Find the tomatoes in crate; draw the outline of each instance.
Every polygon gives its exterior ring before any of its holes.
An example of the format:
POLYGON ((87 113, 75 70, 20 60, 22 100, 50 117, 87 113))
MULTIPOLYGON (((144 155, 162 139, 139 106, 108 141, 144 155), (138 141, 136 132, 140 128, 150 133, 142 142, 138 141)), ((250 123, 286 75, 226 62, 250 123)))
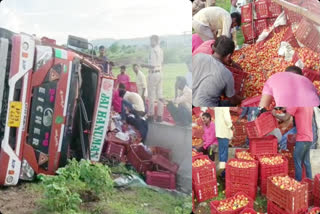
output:
POLYGON ((288 176, 274 176, 272 179, 272 183, 284 190, 293 191, 297 190, 298 189, 302 186, 302 184, 294 179, 293 179, 288 176))
POLYGON ((250 168, 257 167, 256 163, 254 162, 246 162, 234 161, 230 161, 228 164, 233 167, 242 168, 250 168))
POLYGON ((196 160, 192 163, 192 167, 199 167, 210 164, 211 162, 207 159, 198 159, 196 160))

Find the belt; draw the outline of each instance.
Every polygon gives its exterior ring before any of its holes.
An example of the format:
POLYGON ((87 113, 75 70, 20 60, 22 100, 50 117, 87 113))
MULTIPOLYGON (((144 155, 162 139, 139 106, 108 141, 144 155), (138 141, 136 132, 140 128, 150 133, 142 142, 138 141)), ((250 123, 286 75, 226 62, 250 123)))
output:
POLYGON ((149 73, 155 73, 160 72, 160 70, 150 70, 149 73))

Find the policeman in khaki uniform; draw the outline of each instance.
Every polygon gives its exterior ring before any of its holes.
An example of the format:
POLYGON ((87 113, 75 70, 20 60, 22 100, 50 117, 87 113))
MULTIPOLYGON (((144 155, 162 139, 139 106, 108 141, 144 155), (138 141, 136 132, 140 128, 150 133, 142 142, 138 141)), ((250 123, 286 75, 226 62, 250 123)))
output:
POLYGON ((162 88, 162 72, 163 56, 163 52, 159 45, 159 36, 155 35, 150 36, 151 48, 149 55, 149 60, 148 65, 141 65, 141 67, 145 67, 149 69, 148 78, 147 76, 148 86, 148 98, 149 102, 148 115, 148 121, 153 122, 155 118, 157 122, 162 122, 163 111, 164 109, 164 104, 162 88), (155 104, 154 106, 155 101, 157 101, 157 116, 156 119, 154 113, 155 108, 155 104))

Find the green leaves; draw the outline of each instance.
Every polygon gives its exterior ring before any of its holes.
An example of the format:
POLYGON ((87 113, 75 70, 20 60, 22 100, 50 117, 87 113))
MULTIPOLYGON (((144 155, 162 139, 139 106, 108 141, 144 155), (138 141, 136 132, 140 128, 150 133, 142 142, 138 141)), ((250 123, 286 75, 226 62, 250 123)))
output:
POLYGON ((111 173, 109 168, 99 163, 95 164, 91 164, 91 162, 86 160, 82 160, 79 162, 74 159, 68 162, 66 167, 58 169, 56 176, 44 175, 38 175, 44 187, 44 199, 39 202, 46 211, 62 213, 78 213, 79 209, 79 205, 84 201, 81 196, 91 192, 95 195, 98 195, 103 192, 111 192, 113 188, 113 181, 110 175, 111 173))

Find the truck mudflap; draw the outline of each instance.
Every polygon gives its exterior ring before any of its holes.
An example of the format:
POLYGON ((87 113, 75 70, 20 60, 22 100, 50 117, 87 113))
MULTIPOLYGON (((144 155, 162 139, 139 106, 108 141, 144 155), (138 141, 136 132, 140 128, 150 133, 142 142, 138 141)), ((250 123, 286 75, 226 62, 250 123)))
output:
POLYGON ((91 144, 90 147, 90 160, 95 161, 99 161, 100 159, 102 149, 104 142, 104 138, 105 138, 108 127, 111 108, 113 89, 114 80, 109 78, 103 77, 102 78, 99 91, 99 98, 97 99, 96 106, 97 108, 95 109, 94 116, 95 119, 93 125, 92 123, 92 127, 90 139, 91 144))
POLYGON ((12 36, 12 49, 9 79, 9 92, 7 106, 6 125, 1 145, 0 160, 1 160, 0 169, 0 185, 16 185, 19 179, 23 147, 23 132, 25 129, 25 125, 28 108, 27 98, 32 72, 35 48, 35 41, 30 35, 21 34, 12 36))

